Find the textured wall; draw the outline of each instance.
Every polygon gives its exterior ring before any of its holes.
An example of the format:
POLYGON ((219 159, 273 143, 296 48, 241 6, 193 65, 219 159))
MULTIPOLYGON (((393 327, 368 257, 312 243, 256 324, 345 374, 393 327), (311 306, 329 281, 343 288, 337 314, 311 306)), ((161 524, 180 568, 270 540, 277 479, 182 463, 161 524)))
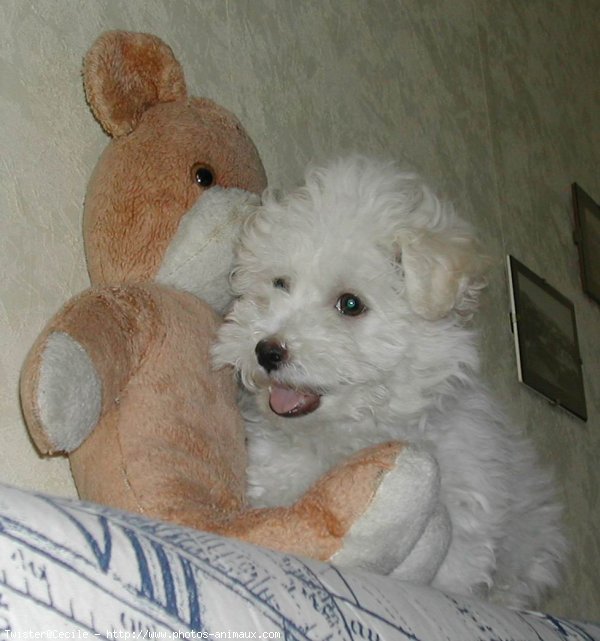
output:
POLYGON ((481 319, 486 374, 516 421, 523 424, 537 444, 543 459, 554 463, 567 508, 566 521, 575 547, 564 590, 546 606, 559 614, 600 619, 600 311, 581 291, 571 233, 569 184, 575 179, 600 200, 600 97, 598 79, 600 6, 596 0, 548 0, 524 3, 477 0, 131 0, 0 0, 0 437, 4 451, 1 480, 63 494, 74 494, 66 460, 39 460, 26 436, 17 403, 18 371, 27 350, 47 319, 65 300, 88 284, 79 227, 86 180, 106 140, 85 105, 79 69, 85 50, 103 29, 122 28, 155 32, 172 45, 184 66, 190 87, 236 111, 250 130, 264 159, 271 183, 286 187, 298 181, 305 162, 353 149, 392 156, 423 172, 478 228, 496 262, 481 319), (513 253, 575 302, 583 351, 590 419, 587 425, 554 408, 517 383, 503 263, 504 254, 513 253))

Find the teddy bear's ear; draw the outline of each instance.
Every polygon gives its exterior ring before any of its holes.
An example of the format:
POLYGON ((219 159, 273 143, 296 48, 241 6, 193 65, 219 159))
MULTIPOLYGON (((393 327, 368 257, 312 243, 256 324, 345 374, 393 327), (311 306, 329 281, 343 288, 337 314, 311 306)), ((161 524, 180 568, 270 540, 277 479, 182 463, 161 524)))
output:
POLYGON ((170 48, 159 38, 149 34, 120 31, 105 32, 96 40, 85 57, 83 70, 84 84, 87 99, 95 116, 108 134, 113 137, 125 135, 135 128, 144 111, 158 103, 185 99, 187 92, 182 69, 170 48))

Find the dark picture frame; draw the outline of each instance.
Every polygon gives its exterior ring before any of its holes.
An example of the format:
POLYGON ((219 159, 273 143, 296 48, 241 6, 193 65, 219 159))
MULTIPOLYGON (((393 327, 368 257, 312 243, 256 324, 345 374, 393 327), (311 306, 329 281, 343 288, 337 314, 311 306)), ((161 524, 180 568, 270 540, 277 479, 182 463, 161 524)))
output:
POLYGON ((574 240, 578 248, 581 281, 584 292, 593 299, 600 304, 600 206, 576 183, 572 183, 572 193, 574 217, 574 240))
POLYGON ((587 414, 582 366, 577 331, 575 311, 573 303, 510 254, 507 259, 511 307, 511 320, 515 343, 518 377, 521 382, 586 422, 587 414))

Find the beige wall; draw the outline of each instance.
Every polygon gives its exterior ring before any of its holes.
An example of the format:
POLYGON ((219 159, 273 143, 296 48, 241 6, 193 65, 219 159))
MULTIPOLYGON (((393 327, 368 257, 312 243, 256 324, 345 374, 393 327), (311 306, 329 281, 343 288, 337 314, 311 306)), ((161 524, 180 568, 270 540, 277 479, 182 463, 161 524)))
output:
POLYGON ((88 284, 79 227, 86 180, 106 140, 85 105, 80 76, 81 57, 101 30, 116 28, 151 31, 168 40, 184 65, 190 87, 236 111, 253 136, 262 155, 272 184, 286 187, 299 180, 304 163, 350 149, 393 156, 425 173, 476 224, 497 262, 482 317, 486 374, 516 421, 522 423, 535 440, 544 459, 555 463, 575 553, 563 592, 546 605, 557 613, 600 620, 600 307, 584 297, 579 286, 576 253, 571 240, 569 184, 575 179, 600 200, 600 83, 599 6, 597 0, 550 0, 523 3, 465 0, 0 0, 0 438, 3 453, 0 480, 62 494, 74 494, 66 461, 38 459, 26 435, 18 407, 17 378, 24 355, 46 320, 65 300, 88 284), (575 302, 584 359, 590 419, 586 425, 548 404, 517 383, 503 263, 505 253, 514 254, 575 302))

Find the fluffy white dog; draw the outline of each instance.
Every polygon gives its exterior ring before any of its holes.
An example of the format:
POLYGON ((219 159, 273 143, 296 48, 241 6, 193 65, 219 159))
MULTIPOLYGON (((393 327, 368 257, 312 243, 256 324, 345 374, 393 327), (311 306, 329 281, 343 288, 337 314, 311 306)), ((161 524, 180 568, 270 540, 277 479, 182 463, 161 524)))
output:
POLYGON ((560 526, 560 507, 554 500, 551 476, 538 466, 532 444, 508 425, 480 380, 476 336, 467 326, 484 283, 480 275, 484 264, 469 226, 458 218, 451 207, 439 201, 415 175, 398 171, 393 164, 352 156, 307 172, 304 186, 282 199, 266 193, 264 203, 244 227, 231 280, 236 300, 221 329, 214 354, 217 365, 233 364, 250 395, 245 399, 249 450, 249 496, 256 507, 292 503, 320 476, 344 458, 368 445, 396 439, 420 446, 435 455, 441 472, 441 497, 452 523, 452 540, 446 556, 432 584, 447 591, 485 596, 510 605, 529 606, 536 603, 547 588, 556 586, 567 547, 560 526))

